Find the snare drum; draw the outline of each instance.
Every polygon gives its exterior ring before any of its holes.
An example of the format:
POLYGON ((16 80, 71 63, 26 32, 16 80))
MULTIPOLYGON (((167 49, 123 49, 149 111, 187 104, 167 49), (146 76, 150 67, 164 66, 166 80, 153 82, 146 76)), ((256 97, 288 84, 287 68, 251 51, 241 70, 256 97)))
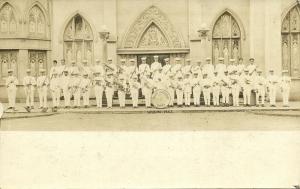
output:
POLYGON ((154 107, 158 109, 162 109, 167 108, 169 104, 171 99, 170 95, 167 90, 159 89, 157 89, 157 91, 156 89, 152 95, 152 103, 154 107))

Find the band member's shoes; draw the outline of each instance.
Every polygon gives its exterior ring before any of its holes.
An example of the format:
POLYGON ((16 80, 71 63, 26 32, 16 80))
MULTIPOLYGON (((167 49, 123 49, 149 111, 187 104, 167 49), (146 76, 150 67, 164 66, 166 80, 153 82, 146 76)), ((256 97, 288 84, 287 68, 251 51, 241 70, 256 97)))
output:
POLYGON ((43 107, 41 106, 37 109, 43 109, 43 107))
POLYGON ((257 104, 256 107, 259 107, 259 104, 257 104))
POLYGON ((265 107, 264 103, 263 105, 262 103, 261 107, 265 107))
POLYGON ((88 108, 87 104, 86 106, 85 104, 84 108, 88 108))
POLYGON ((289 105, 283 105, 283 107, 289 107, 289 105))
POLYGON ((277 107, 275 105, 271 105, 271 107, 277 107))
POLYGON ((74 106, 74 108, 77 108, 77 106, 74 106))

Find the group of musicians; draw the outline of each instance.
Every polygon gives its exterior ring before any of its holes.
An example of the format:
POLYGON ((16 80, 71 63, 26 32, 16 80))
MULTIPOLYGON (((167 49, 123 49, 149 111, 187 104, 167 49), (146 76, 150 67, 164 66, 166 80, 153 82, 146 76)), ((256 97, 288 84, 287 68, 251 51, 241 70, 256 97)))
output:
MULTIPOLYGON (((288 106, 291 79, 288 75, 288 71, 284 70, 281 76, 274 75, 274 70, 270 70, 266 77, 263 76, 262 71, 258 69, 253 58, 249 58, 249 63, 244 64, 242 57, 237 61, 231 58, 229 65, 224 64, 224 58, 218 58, 219 63, 212 64, 211 58, 207 58, 205 64, 199 61, 192 63, 190 59, 183 60, 180 58, 175 58, 175 62, 171 63, 169 58, 164 59, 165 65, 160 64, 158 56, 154 56, 154 61, 151 65, 147 64, 147 58, 143 57, 138 67, 135 59, 130 59, 128 64, 125 59, 121 59, 119 64, 113 64, 112 59, 108 59, 106 63, 101 63, 98 59, 93 66, 89 66, 87 61, 83 60, 79 67, 74 60, 69 67, 63 59, 59 65, 55 59, 48 75, 46 75, 46 70, 40 70, 40 75, 36 78, 31 75, 30 69, 26 70, 27 75, 24 77, 23 82, 26 98, 26 110, 29 111, 34 108, 34 99, 35 89, 37 89, 39 97, 39 108, 44 109, 48 109, 47 96, 49 89, 51 93, 53 108, 61 107, 60 100, 63 95, 64 99, 64 108, 78 108, 82 106, 81 99, 85 108, 90 106, 89 100, 91 91, 93 88, 96 99, 96 107, 102 108, 102 97, 105 95, 107 102, 107 108, 112 108, 113 97, 116 90, 120 107, 125 109, 125 103, 126 95, 130 94, 133 108, 138 108, 139 93, 140 89, 145 99, 145 106, 149 109, 152 105, 151 100, 153 92, 159 89, 167 91, 170 98, 168 106, 172 107, 176 101, 177 107, 187 106, 191 106, 191 97, 193 97, 193 106, 200 106, 200 96, 203 95, 205 106, 230 106, 240 106, 239 99, 240 93, 243 93, 243 106, 250 106, 250 100, 251 92, 255 92, 256 99, 255 106, 265 106, 265 97, 268 96, 272 107, 276 106, 276 93, 279 88, 283 98, 283 105, 288 106), (233 100, 230 104, 230 96, 233 100)), ((8 94, 9 108, 15 110, 15 101, 18 82, 17 78, 13 76, 12 70, 9 70, 6 82, 7 90, 8 94)))

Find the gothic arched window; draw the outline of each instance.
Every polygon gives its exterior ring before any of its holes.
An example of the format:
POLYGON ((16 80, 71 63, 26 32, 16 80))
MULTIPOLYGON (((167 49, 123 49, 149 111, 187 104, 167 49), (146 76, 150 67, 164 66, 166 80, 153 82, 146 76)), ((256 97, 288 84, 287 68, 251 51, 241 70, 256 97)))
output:
POLYGON ((298 5, 297 5, 290 10, 284 19, 282 25, 281 33, 282 35, 282 69, 284 70, 288 70, 291 76, 294 77, 299 77, 300 75, 299 70, 300 72, 300 55, 299 57, 300 49, 299 43, 300 39, 300 14, 299 10, 300 6, 298 5))
POLYGON ((1 7, 0 8, 0 34, 5 35, 16 34, 17 32, 17 22, 16 15, 15 15, 13 7, 8 3, 6 3, 1 7))
POLYGON ((223 63, 228 64, 230 58, 234 58, 237 62, 241 54, 241 33, 240 28, 237 22, 233 16, 228 12, 226 12, 220 16, 216 22, 213 29, 212 36, 212 45, 213 63, 217 63, 219 57, 223 57, 225 62, 223 63))
POLYGON ((39 6, 36 5, 32 7, 29 12, 28 24, 29 30, 28 28, 29 34, 30 36, 37 37, 45 37, 46 35, 46 21, 45 16, 43 12, 39 6))
POLYGON ((81 63, 83 59, 87 59, 89 65, 93 63, 93 37, 92 30, 89 24, 83 17, 78 14, 72 18, 65 29, 64 36, 64 56, 65 58, 67 63, 69 63, 73 60, 74 60, 79 64, 81 63))

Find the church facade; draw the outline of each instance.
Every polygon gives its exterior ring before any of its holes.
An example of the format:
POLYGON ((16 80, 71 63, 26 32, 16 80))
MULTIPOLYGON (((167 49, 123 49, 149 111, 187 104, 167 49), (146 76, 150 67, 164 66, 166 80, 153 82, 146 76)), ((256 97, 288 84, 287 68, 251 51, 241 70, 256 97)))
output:
MULTIPOLYGON (((203 62, 207 57, 211 57, 214 63, 220 57, 224 57, 226 65, 231 58, 237 59, 242 57, 246 65, 250 57, 254 58, 259 68, 267 74, 269 69, 274 69, 276 74, 280 75, 282 70, 288 70, 292 78, 291 100, 300 100, 300 4, 295 0, 167 0, 29 0, 0 0, 0 100, 6 100, 5 80, 8 69, 13 69, 21 85, 26 69, 31 69, 33 74, 37 75, 40 69, 45 68, 49 72, 53 60, 65 59, 68 64, 74 59, 79 65, 85 59, 91 66, 97 58, 104 62, 111 57, 114 63, 118 63, 121 58, 128 59, 136 58, 138 65, 142 56, 149 57, 148 62, 152 61, 154 55, 158 55, 161 62, 165 57, 169 57, 172 63, 175 57, 181 57, 183 63, 188 57, 193 62, 199 60, 203 62)), ((18 90, 17 98, 21 99, 24 97, 23 90, 18 90)))

